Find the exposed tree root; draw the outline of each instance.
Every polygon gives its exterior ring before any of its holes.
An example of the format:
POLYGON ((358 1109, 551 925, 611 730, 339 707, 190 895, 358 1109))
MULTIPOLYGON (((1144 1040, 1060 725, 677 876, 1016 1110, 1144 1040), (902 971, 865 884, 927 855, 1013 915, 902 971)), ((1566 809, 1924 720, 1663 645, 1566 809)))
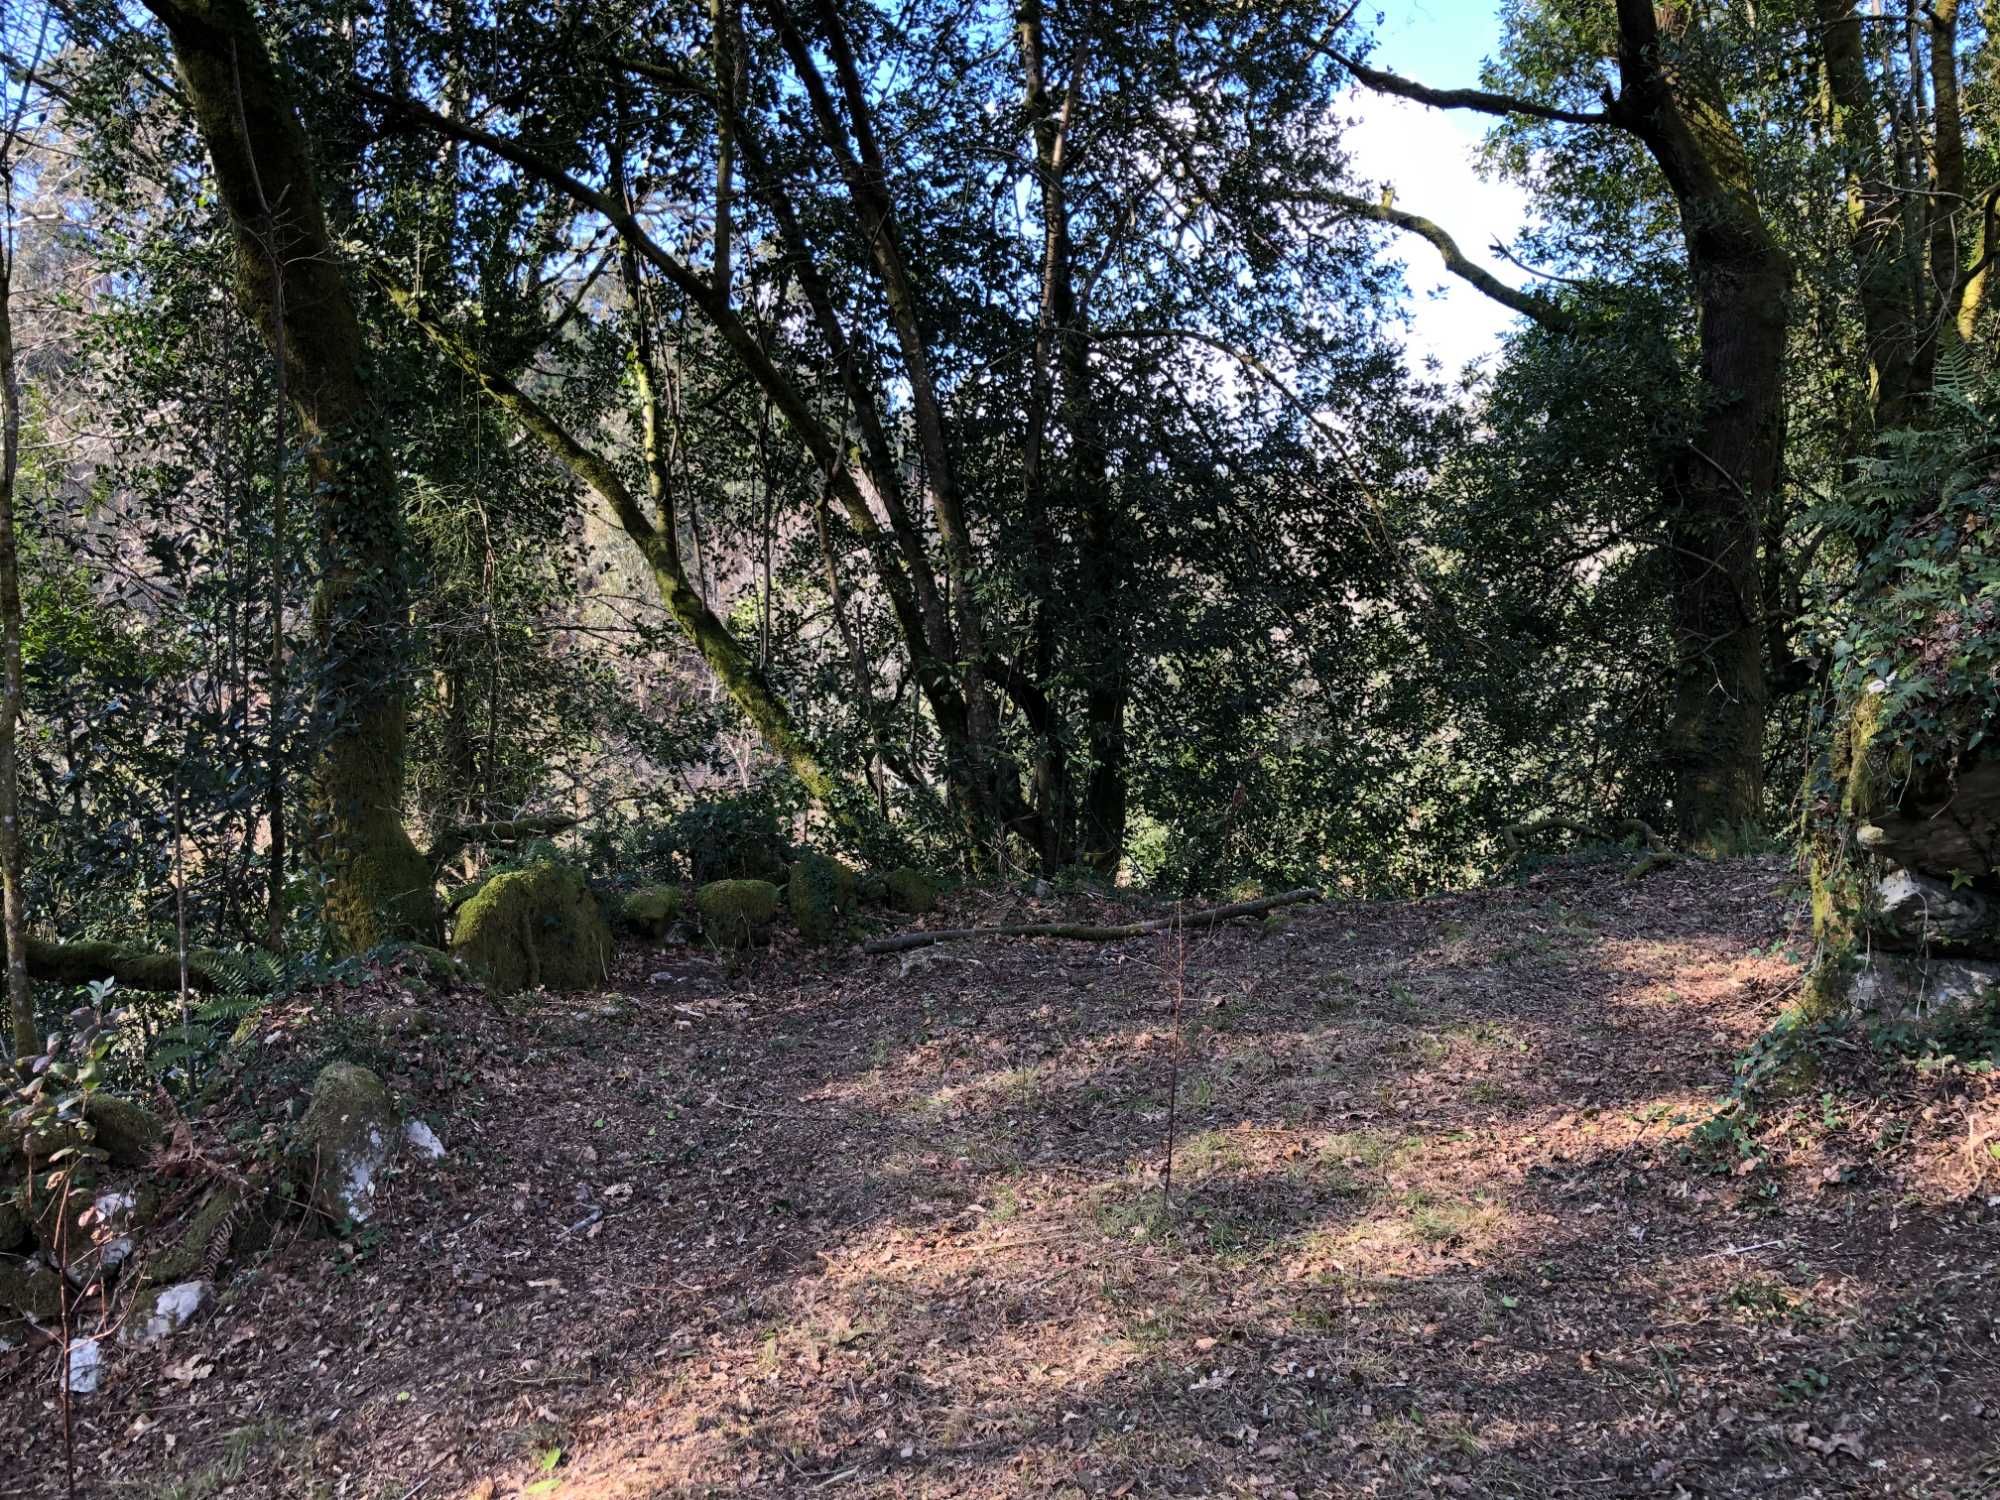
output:
POLYGON ((947 942, 993 937, 1047 937, 1086 942, 1112 942, 1178 927, 1185 929, 1205 927, 1240 916, 1254 915, 1284 906, 1323 899, 1318 889, 1305 888, 1276 895, 1195 912, 1181 913, 1118 926, 1093 926, 1057 923, 1023 924, 980 928, 917 930, 869 940, 863 944, 863 953, 889 954, 947 942))
POLYGON ((1669 867, 1684 858, 1682 854, 1669 850, 1651 850, 1628 869, 1622 878, 1624 883, 1632 884, 1661 869, 1669 867))
POLYGON ((1555 832, 1568 832, 1584 839, 1609 843, 1634 835, 1641 837, 1650 851, 1665 852, 1671 848, 1666 840, 1644 820, 1634 817, 1623 818, 1610 823, 1592 823, 1556 815, 1512 824, 1502 828, 1502 841, 1508 853, 1507 863, 1512 864, 1525 853, 1525 841, 1540 835, 1555 832))
POLYGON ((1525 841, 1538 835, 1554 832, 1569 832, 1582 839, 1608 843, 1635 836, 1644 841, 1647 851, 1623 876, 1625 883, 1635 883, 1650 874, 1675 862, 1681 857, 1651 825, 1636 817, 1623 818, 1607 824, 1596 824, 1556 815, 1512 824, 1502 828, 1502 842, 1508 852, 1501 869, 1511 868, 1526 852, 1525 841))

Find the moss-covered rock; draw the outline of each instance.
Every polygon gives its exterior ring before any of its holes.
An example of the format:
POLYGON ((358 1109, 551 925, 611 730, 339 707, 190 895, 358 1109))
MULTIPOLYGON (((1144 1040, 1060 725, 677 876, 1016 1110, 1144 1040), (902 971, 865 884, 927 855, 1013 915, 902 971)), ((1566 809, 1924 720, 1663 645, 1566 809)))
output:
POLYGON ((332 1223, 363 1222, 372 1214, 379 1177, 399 1136, 395 1112, 384 1083, 372 1071, 349 1062, 328 1064, 316 1078, 309 1107, 299 1123, 297 1138, 302 1167, 308 1172, 313 1203, 332 1223))
POLYGON ((38 1168, 57 1152, 89 1145, 92 1132, 80 1117, 38 1120, 25 1112, 17 1112, 0 1129, 0 1180, 10 1180, 22 1176, 31 1161, 38 1168))
POLYGON ((147 1287, 134 1298, 123 1323, 122 1338, 125 1343, 144 1345, 158 1342, 182 1330, 208 1309, 214 1299, 214 1287, 206 1279, 195 1279, 164 1286, 147 1287))
POLYGON ((639 936, 655 940, 664 938, 682 914, 682 893, 678 887, 669 885, 651 885, 629 892, 620 902, 618 908, 619 925, 639 936))
POLYGON ((385 1036, 418 1036, 438 1033, 441 1028, 440 1020, 434 1012, 418 1007, 397 1007, 381 1011, 376 1018, 377 1025, 385 1036))
POLYGON ((9 1189, 1 1217, 18 1222, 17 1243, 21 1252, 37 1251, 52 1265, 67 1266, 84 1280, 102 1245, 117 1237, 98 1221, 95 1205, 98 1196, 98 1164, 88 1157, 65 1164, 61 1169, 37 1173, 9 1189))
POLYGON ((28 1237, 28 1222, 26 1216, 11 1198, 0 1199, 0 1254, 18 1249, 28 1237))
POLYGON ((10 1309, 42 1321, 52 1320, 61 1314, 62 1279, 52 1268, 42 1263, 9 1256, 0 1256, 0 1309, 10 1309))
POLYGON ((496 876, 460 908, 453 926, 452 953, 493 990, 505 994, 536 986, 559 990, 591 988, 603 982, 610 958, 613 938, 600 906, 578 870, 554 864, 544 864, 496 876))
POLYGON ((467 969, 447 951, 427 944, 411 942, 397 945, 390 954, 390 963, 406 974, 418 977, 432 985, 447 985, 467 977, 467 969))
POLYGON ((29 1236, 51 1262, 74 1266, 86 1260, 95 1248, 91 1224, 94 1219, 95 1177, 87 1163, 72 1170, 40 1176, 16 1189, 12 1202, 26 1218, 29 1236))
POLYGON ((766 940, 777 908, 778 888, 768 881, 749 879, 715 881, 703 886, 696 892, 696 907, 702 919, 704 933, 712 944, 725 948, 743 948, 766 940))
POLYGON ((883 878, 888 901, 895 910, 911 914, 925 914, 936 908, 939 893, 937 884, 931 877, 906 864, 889 871, 883 878))
POLYGON ((245 1217, 245 1197, 238 1185, 224 1182, 214 1187, 195 1209, 159 1247, 139 1260, 139 1279, 147 1286, 173 1285, 203 1276, 211 1264, 228 1254, 236 1232, 245 1217))
POLYGON ((94 1144, 106 1153, 113 1164, 120 1166, 139 1166, 146 1163, 165 1135, 157 1116, 136 1101, 119 1095, 93 1093, 87 1100, 83 1116, 94 1131, 94 1144))
POLYGON ((793 864, 788 887, 788 904, 794 924, 808 941, 819 943, 835 942, 841 935, 856 903, 857 880, 853 871, 833 858, 810 852, 793 864))

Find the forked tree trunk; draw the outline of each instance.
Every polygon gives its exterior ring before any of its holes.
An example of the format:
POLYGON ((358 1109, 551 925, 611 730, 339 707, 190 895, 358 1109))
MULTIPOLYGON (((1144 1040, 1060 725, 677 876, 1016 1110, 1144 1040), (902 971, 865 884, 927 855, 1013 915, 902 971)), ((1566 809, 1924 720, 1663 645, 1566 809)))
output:
MULTIPOLYGON (((1114 873, 1123 854, 1127 816, 1126 718, 1130 693, 1129 640, 1124 596, 1127 572, 1097 389, 1090 363, 1088 332, 1075 287, 1075 249, 1067 183, 1075 158, 1074 126, 1082 67, 1069 69, 1070 83, 1060 102, 1052 90, 1040 0, 1021 0, 1016 15, 1025 99, 1032 123, 1043 226, 1042 302, 1035 351, 1023 469, 1044 593, 1054 590, 1052 503, 1060 494, 1079 512, 1082 538, 1080 605, 1066 612, 1084 659, 1087 780, 1073 823, 1071 765, 1051 722, 1037 784, 1044 797, 1043 862, 1053 865, 1081 861, 1104 873, 1114 873), (1060 489, 1050 482, 1047 429, 1051 405, 1052 361, 1060 372, 1059 410, 1068 439, 1068 486, 1060 489)), ((1038 617, 1037 683, 1046 685, 1053 669, 1045 613, 1038 617)))
POLYGON ((239 298, 285 366, 288 388, 307 443, 327 565, 313 608, 320 650, 318 679, 327 727, 313 783, 313 854, 328 882, 328 923, 338 943, 356 951, 392 936, 429 936, 437 926, 432 875, 402 823, 407 702, 399 678, 407 625, 399 488, 368 383, 361 327, 325 217, 304 134, 245 0, 146 0, 168 29, 179 73, 234 228, 239 298))

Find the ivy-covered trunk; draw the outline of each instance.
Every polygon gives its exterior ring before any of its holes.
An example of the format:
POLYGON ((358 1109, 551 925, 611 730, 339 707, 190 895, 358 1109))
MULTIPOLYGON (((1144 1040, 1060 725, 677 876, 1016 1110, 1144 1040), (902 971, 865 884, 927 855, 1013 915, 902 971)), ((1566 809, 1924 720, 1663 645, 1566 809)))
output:
POLYGON ((357 951, 391 936, 430 936, 436 924, 432 874, 401 820, 407 705, 399 680, 407 626, 400 501, 395 472, 368 381, 362 332, 338 251, 332 242, 302 128, 245 0, 147 0, 172 36, 176 65, 235 232, 238 297, 284 365, 287 388, 306 437, 326 569, 314 604, 323 744, 314 773, 312 851, 327 883, 327 916, 337 943, 357 951))
MULTIPOLYGON (((1091 364, 1087 320, 1076 286, 1076 258, 1068 177, 1077 157, 1071 131, 1081 76, 1073 66, 1060 99, 1051 85, 1044 16, 1039 0, 1022 0, 1017 11, 1017 39, 1034 139, 1043 234, 1041 299, 1024 454, 1024 477, 1036 540, 1038 585, 1046 595, 1055 591, 1055 529, 1050 511, 1057 493, 1047 473, 1051 408, 1058 409, 1067 436, 1068 486, 1062 497, 1074 503, 1081 540, 1079 598, 1067 612, 1082 660, 1084 711, 1083 739, 1089 768, 1080 808, 1075 807, 1071 768, 1059 726, 1050 715, 1042 727, 1045 747, 1036 777, 1043 824, 1042 857, 1050 869, 1079 860, 1106 874, 1115 873, 1124 850, 1127 810, 1126 721, 1130 694, 1129 633, 1126 624, 1127 548, 1121 536, 1098 386, 1091 364)), ((1043 597, 1037 612, 1036 678, 1044 690, 1054 673, 1051 599, 1043 597)))

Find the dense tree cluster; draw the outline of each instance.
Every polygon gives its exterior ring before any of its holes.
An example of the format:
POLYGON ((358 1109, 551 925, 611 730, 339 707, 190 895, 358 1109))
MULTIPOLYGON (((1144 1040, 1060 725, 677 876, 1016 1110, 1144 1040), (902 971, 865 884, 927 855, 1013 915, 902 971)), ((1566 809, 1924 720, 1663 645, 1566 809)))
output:
MULTIPOLYGON (((50 0, 6 12, 0 334, 8 433, 0 505, 0 857, 20 1049, 34 1045, 31 972, 65 983, 59 940, 105 939, 130 956, 246 947, 340 954, 438 936, 446 902, 530 837, 565 836, 598 878, 704 878, 756 840, 948 869, 1221 889, 1246 878, 1382 893, 1477 878, 1509 857, 1504 831, 1552 815, 1596 827, 1636 818, 1693 846, 1821 815, 1807 767, 1904 638, 1843 666, 1901 608, 1896 561, 1982 447, 1992 345, 2000 76, 1981 14, 1954 2, 1892 13, 1841 1, 1508 6, 1505 45, 1479 80, 1412 79, 1377 57, 1364 15, 1341 3, 1131 4, 1124 0, 747 0, 526 4, 511 0, 50 0), (1489 118, 1489 168, 1527 188, 1536 217, 1506 261, 1460 244, 1422 182, 1367 182, 1342 146, 1356 104, 1378 94, 1489 118), (1494 364, 1461 377, 1405 357, 1398 254, 1431 254, 1520 319, 1494 364), (1889 458, 1931 477, 1885 490, 1889 458)), ((1985 709, 1959 715, 1945 761, 1976 754, 1985 709)), ((1976 650, 1938 665, 1937 693, 1989 669, 1976 650)))

